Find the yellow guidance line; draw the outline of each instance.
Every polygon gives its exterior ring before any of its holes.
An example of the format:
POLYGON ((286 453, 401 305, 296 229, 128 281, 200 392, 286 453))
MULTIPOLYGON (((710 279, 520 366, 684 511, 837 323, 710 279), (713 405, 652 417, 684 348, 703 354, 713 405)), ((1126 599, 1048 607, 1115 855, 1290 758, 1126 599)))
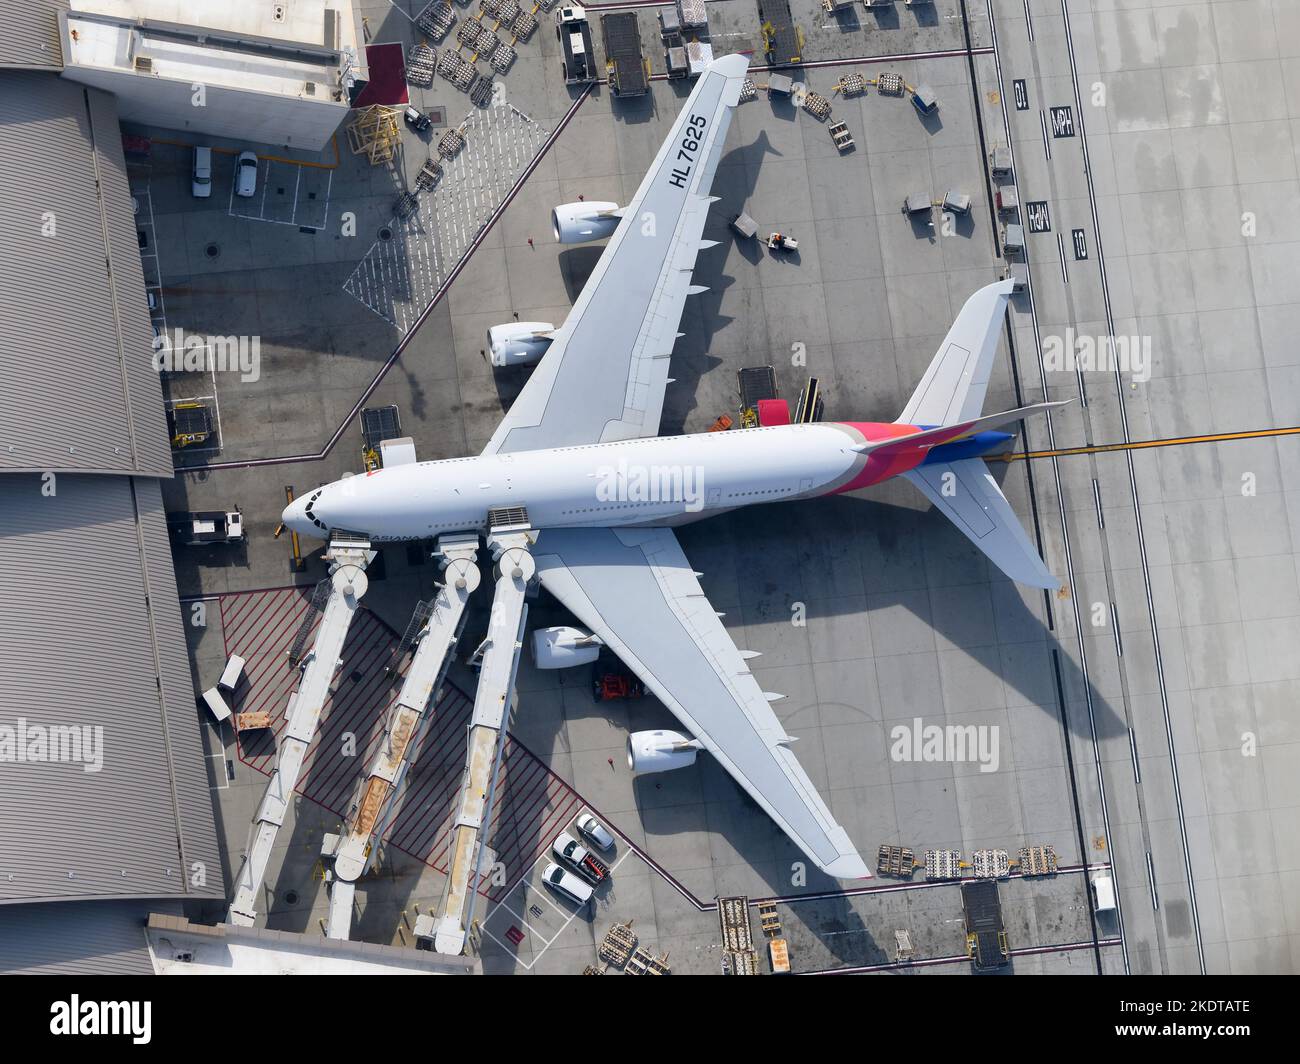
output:
POLYGON ((1129 442, 1017 453, 1009 453, 992 457, 988 460, 1000 460, 1008 463, 1025 459, 1033 459, 1159 448, 1201 443, 1228 442, 1242 440, 1300 435, 1300 426, 1278 428, 1129 442))
MULTIPOLYGON (((256 155, 259 160, 265 160, 310 168, 329 170, 337 169, 340 163, 337 136, 336 133, 331 139, 334 155, 334 163, 328 163, 260 153, 256 155)), ((151 141, 177 147, 192 148, 197 146, 191 142, 163 137, 149 137, 151 141)), ((242 149, 236 149, 213 146, 212 151, 219 154, 238 155, 242 149)))

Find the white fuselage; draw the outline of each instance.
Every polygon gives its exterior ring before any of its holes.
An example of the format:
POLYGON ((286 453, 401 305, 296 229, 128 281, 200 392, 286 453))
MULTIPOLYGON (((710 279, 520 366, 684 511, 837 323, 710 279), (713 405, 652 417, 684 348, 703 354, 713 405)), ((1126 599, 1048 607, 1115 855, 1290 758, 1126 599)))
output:
POLYGON ((533 528, 672 525, 742 506, 821 494, 841 487, 863 460, 852 448, 863 437, 848 426, 822 423, 645 439, 407 464, 343 479, 295 501, 285 513, 285 522, 298 531, 324 538, 333 529, 365 534, 374 542, 424 539, 455 531, 487 530, 489 509, 524 507, 533 528))

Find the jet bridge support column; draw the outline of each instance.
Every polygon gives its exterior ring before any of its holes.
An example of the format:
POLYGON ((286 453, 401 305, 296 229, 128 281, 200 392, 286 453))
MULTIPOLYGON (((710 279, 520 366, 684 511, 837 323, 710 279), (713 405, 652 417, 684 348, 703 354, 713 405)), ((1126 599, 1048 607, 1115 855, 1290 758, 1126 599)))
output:
POLYGON ((457 956, 464 951, 479 875, 483 842, 481 836, 490 822, 504 744, 502 740, 522 646, 527 611, 525 591, 536 570, 530 550, 534 537, 526 529, 512 528, 490 531, 487 542, 496 561, 496 587, 468 735, 467 763, 452 830, 447 884, 435 927, 435 951, 457 956))
POLYGON ((332 853, 333 863, 327 936, 346 940, 350 933, 355 885, 371 864, 375 850, 372 841, 394 796, 398 793, 405 773, 418 751, 418 737, 427 708, 446 671, 453 650, 462 630, 467 602, 481 581, 477 563, 478 533, 440 536, 437 553, 441 555, 445 576, 430 615, 418 638, 418 644, 397 700, 387 719, 384 737, 352 801, 343 830, 332 853))
POLYGON ((364 570, 374 556, 367 540, 332 540, 329 549, 331 590, 313 646, 303 663, 299 686, 286 707, 287 724, 277 754, 277 763, 253 823, 253 835, 236 882, 236 891, 228 913, 228 923, 252 927, 256 918, 256 903, 276 837, 289 808, 309 745, 315 733, 332 678, 341 663, 342 648, 359 603, 369 586, 364 570))

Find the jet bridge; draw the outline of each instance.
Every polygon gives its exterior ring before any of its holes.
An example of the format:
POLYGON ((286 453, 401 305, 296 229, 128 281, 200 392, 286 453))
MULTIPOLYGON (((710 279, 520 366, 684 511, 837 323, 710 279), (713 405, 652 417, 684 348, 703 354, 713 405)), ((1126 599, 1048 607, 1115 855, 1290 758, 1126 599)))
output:
POLYGON ((521 510, 502 515, 514 521, 491 529, 487 540, 496 564, 496 586, 487 635, 482 646, 479 679, 468 732, 467 763, 453 824, 445 892, 435 921, 435 951, 454 956, 464 951, 468 929, 472 924, 477 887, 482 871, 484 845, 480 837, 490 822, 504 747, 503 736, 520 656, 527 613, 525 592, 537 569, 530 550, 536 535, 527 529, 525 513, 521 510))
POLYGON ((341 663, 342 648, 361 599, 369 584, 364 570, 375 555, 366 539, 335 535, 325 556, 330 562, 330 592, 312 649, 304 660, 298 690, 291 696, 285 712, 288 722, 278 750, 277 763, 253 823, 252 837, 236 882, 236 891, 227 916, 228 923, 253 927, 256 917, 256 903, 276 837, 290 806, 308 748, 316 730, 332 678, 341 663))
POLYGON ((418 643, 402 688, 387 720, 383 740, 356 792, 341 835, 326 837, 333 844, 324 856, 333 860, 327 933, 330 938, 348 939, 350 932, 356 883, 372 863, 376 849, 372 841, 418 750, 418 736, 427 724, 426 712, 434 692, 442 679, 463 626, 466 604, 481 581, 476 560, 479 538, 475 532, 440 537, 436 554, 441 555, 445 576, 431 611, 416 638, 418 643))

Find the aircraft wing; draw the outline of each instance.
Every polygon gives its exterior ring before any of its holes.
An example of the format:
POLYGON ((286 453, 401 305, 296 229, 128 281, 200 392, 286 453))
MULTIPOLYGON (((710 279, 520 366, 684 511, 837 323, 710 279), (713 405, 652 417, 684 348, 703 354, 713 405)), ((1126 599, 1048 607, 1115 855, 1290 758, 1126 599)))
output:
POLYGON ((982 458, 967 458, 948 463, 929 463, 902 473, 1010 578, 1027 585, 1055 590, 1061 583, 1048 570, 982 458))
POLYGON ((973 420, 981 414, 1013 281, 1007 280, 982 287, 970 296, 955 320, 926 372, 897 421, 906 424, 922 426, 940 426, 973 420))
POLYGON ((571 529, 542 531, 533 551, 541 584, 614 652, 675 715, 692 738, 697 739, 768 814, 827 874, 839 879, 869 878, 871 874, 845 831, 833 817, 789 747, 792 742, 700 586, 671 529, 646 529, 571 529))
POLYGON ((657 435, 671 357, 699 249, 713 245, 701 239, 710 202, 710 190, 733 110, 737 103, 748 65, 746 56, 734 55, 715 60, 702 75, 636 193, 568 317, 486 447, 485 454, 579 445, 657 435))

